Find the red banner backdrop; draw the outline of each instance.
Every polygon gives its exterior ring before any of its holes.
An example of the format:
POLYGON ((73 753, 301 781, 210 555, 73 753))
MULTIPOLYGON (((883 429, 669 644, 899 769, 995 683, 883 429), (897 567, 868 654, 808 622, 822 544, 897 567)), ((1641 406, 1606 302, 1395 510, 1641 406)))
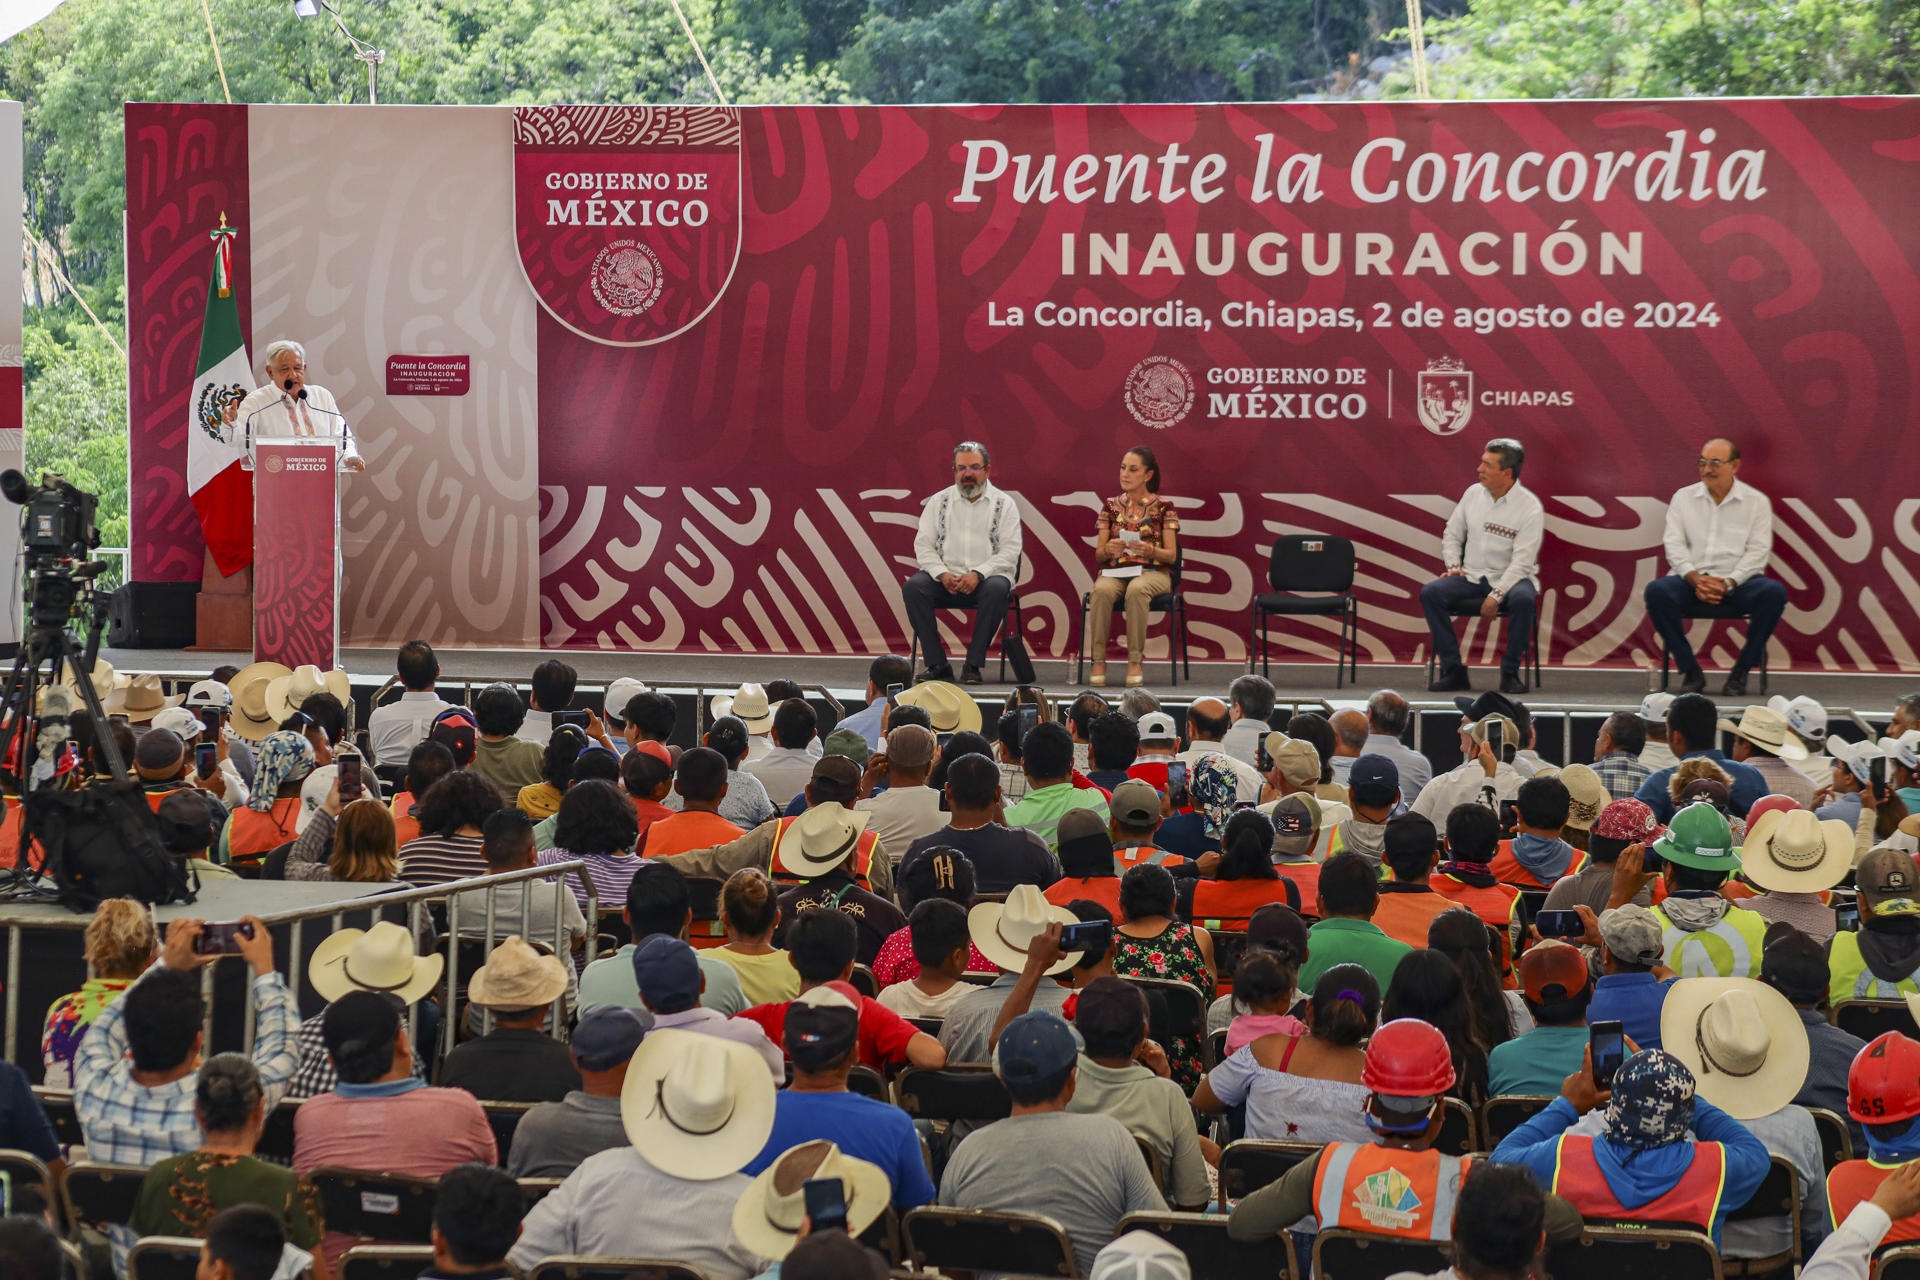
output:
MULTIPOLYGON (((1547 505, 1541 640, 1549 663, 1629 665, 1658 659, 1639 593, 1660 572, 1663 506, 1711 435, 1739 442, 1747 480, 1775 499, 1774 572, 1791 593, 1774 667, 1920 669, 1915 371, 1920 365, 1920 101, 1905 98, 1607 103, 906 108, 592 109, 593 145, 541 143, 517 120, 516 249, 537 298, 541 643, 552 646, 866 653, 905 645, 899 596, 919 501, 947 482, 952 444, 979 439, 1026 516, 1028 642, 1040 653, 1071 654, 1097 510, 1128 447, 1150 445, 1181 514, 1195 657, 1244 657, 1247 609, 1277 532, 1344 533, 1360 544, 1363 654, 1373 662, 1425 656, 1417 589, 1439 571, 1439 529, 1490 436, 1517 436, 1528 448, 1524 480, 1547 505), (641 226, 637 193, 681 192, 719 191, 703 228, 641 226), (724 216, 729 164, 740 169, 736 250, 724 216), (579 224, 547 225, 559 197, 580 199, 579 224), (737 121, 737 152, 682 145, 721 137, 737 121)), ((1284 649, 1330 656, 1332 627, 1296 623, 1284 649)), ((375 472, 382 405, 374 400, 355 417, 375 472)), ((1726 663, 1737 631, 1700 625, 1706 658, 1726 663)), ((1491 638, 1475 623, 1468 654, 1481 661, 1491 638)), ((163 320, 134 298, 135 332, 163 320)), ((475 388, 485 385, 489 352, 474 350, 475 388)))

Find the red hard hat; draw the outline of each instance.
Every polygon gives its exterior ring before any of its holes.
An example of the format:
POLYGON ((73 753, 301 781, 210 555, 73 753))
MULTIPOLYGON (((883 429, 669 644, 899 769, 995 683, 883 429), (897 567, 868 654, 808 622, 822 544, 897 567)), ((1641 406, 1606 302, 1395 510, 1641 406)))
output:
POLYGON ((1850 1068, 1848 1080, 1848 1112, 1855 1121, 1870 1125, 1897 1123, 1920 1116, 1920 1042, 1891 1031, 1880 1035, 1856 1056, 1850 1068))
POLYGON ((1804 807, 1788 796, 1776 792, 1762 797, 1752 805, 1747 814, 1745 820, 1747 830, 1751 831, 1766 813, 1774 811, 1788 812, 1804 807))
POLYGON ((1389 1097, 1430 1097, 1443 1094, 1455 1084, 1456 1078, 1447 1041, 1438 1029, 1420 1019, 1402 1018, 1383 1024, 1371 1039, 1366 1051, 1361 1084, 1372 1093, 1389 1097))

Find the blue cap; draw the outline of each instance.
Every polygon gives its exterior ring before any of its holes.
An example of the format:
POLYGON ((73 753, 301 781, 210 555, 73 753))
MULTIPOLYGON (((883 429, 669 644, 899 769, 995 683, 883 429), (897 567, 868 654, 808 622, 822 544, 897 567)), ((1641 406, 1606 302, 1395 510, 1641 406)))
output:
POLYGON ((665 934, 654 934, 645 938, 635 950, 632 960, 639 992, 649 1006, 668 1012, 678 1012, 698 1002, 703 982, 696 951, 686 942, 665 934))
POLYGON ((1002 1033, 996 1049, 996 1069, 1001 1078, 1010 1084, 1039 1082, 1061 1074, 1076 1062, 1082 1042, 1076 1030, 1057 1014, 1043 1010, 1034 1010, 1015 1018, 1002 1033))
POLYGON ((571 1049, 577 1063, 583 1070, 596 1071, 610 1070, 629 1059, 653 1024, 651 1012, 607 1005, 593 1008, 581 1017, 572 1034, 571 1049))
POLYGON ((1355 759, 1349 774, 1349 785, 1357 802, 1371 806, 1390 804, 1399 790, 1399 775, 1397 767, 1391 759, 1377 754, 1365 754, 1355 759))

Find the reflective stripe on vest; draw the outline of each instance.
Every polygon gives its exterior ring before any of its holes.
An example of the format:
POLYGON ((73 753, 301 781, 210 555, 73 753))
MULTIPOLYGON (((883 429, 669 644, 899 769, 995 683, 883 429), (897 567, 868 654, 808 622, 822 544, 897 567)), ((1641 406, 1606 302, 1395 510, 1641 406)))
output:
MULTIPOLYGON (((1886 1177, 1901 1166, 1879 1164, 1869 1159, 1854 1159, 1837 1164, 1829 1173, 1827 1179, 1829 1208, 1836 1216, 1833 1221, 1844 1222, 1847 1214, 1874 1194, 1886 1177)), ((1895 1220, 1883 1243, 1911 1242, 1920 1238, 1920 1216, 1895 1220)))
POLYGON ((1320 1230, 1338 1228, 1431 1241, 1448 1241, 1460 1186, 1472 1159, 1449 1156, 1433 1150, 1415 1151, 1348 1142, 1330 1145, 1319 1162, 1315 1177, 1314 1200, 1320 1230))
MULTIPOLYGON (((871 892, 870 870, 878 843, 878 834, 870 830, 863 830, 856 840, 852 856, 851 876, 862 888, 871 892)), ((768 878, 790 886, 815 877, 801 876, 785 868, 781 858, 781 846, 785 836, 798 818, 779 818, 770 856, 768 878)))
POLYGON ((1920 993, 1920 970, 1896 982, 1890 982, 1879 977, 1867 964, 1859 947, 1858 934, 1850 931, 1841 931, 1835 934, 1830 951, 1830 999, 1835 1002, 1846 999, 1867 999, 1902 1000, 1907 993, 1920 993))
POLYGON ((1550 1191, 1570 1201, 1586 1218, 1695 1225, 1710 1235, 1724 1188, 1725 1152, 1720 1143, 1702 1142, 1693 1144, 1694 1157, 1675 1186, 1650 1202, 1630 1208, 1620 1202, 1605 1179, 1593 1154, 1594 1139, 1563 1133, 1556 1145, 1555 1171, 1550 1191))
POLYGON ((1681 978, 1702 977, 1748 978, 1758 976, 1757 958, 1763 949, 1766 921, 1756 913, 1735 908, 1710 928, 1694 931, 1682 929, 1673 923, 1661 906, 1652 910, 1661 923, 1665 965, 1681 978), (1745 923, 1749 918, 1756 923, 1750 926, 1745 923))

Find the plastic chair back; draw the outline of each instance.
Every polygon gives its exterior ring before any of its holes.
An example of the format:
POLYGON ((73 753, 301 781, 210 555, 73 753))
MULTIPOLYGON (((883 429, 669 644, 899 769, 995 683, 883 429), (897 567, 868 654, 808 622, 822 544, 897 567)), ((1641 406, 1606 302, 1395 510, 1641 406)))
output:
POLYGON ((1345 593, 1352 590, 1356 567, 1355 549, 1351 540, 1337 535, 1277 535, 1271 551, 1268 578, 1271 589, 1276 592, 1316 592, 1345 593))

